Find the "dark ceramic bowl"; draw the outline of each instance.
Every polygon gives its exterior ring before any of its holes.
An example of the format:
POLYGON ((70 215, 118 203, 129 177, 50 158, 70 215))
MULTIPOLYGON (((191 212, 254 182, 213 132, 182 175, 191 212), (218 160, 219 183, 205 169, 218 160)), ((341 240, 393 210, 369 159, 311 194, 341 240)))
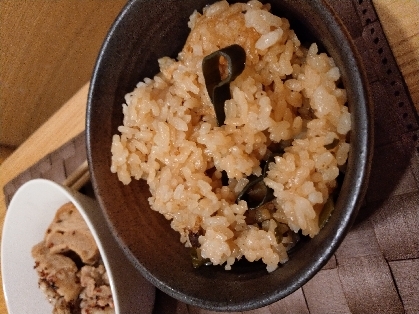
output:
POLYGON ((187 25, 188 17, 195 9, 199 10, 213 1, 203 0, 135 0, 128 3, 112 26, 100 52, 91 82, 88 101, 86 133, 89 165, 96 196, 115 236, 131 261, 144 276, 161 290, 181 301, 211 310, 240 311, 261 307, 283 298, 303 285, 327 262, 344 238, 356 216, 366 188, 372 149, 372 120, 365 76, 358 55, 348 34, 330 7, 324 1, 286 0, 271 0, 272 12, 289 19, 292 27, 302 41, 316 41, 332 56, 341 70, 343 84, 347 90, 349 108, 352 114, 352 130, 350 134, 351 152, 349 157, 347 170, 334 212, 327 224, 315 238, 303 242, 291 255, 289 261, 272 273, 268 273, 261 263, 236 262, 231 271, 225 271, 223 267, 210 267, 192 268, 189 252, 179 241, 179 235, 171 229, 168 221, 160 214, 150 210, 147 199, 150 195, 146 182, 135 180, 125 187, 110 170, 112 135, 117 133, 117 127, 122 124, 122 105, 125 94, 133 90, 137 82, 154 75, 159 71, 157 59, 164 56, 176 57, 183 46, 189 31, 187 25))

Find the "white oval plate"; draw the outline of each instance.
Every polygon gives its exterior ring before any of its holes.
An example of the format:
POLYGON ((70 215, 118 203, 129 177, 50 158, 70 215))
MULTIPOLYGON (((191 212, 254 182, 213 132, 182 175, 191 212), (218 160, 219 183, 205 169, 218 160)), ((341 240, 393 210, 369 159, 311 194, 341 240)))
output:
POLYGON ((4 294, 9 314, 15 314, 52 313, 53 308, 42 291, 38 288, 38 276, 34 268, 34 260, 31 255, 31 250, 34 245, 42 241, 46 230, 53 219, 58 208, 68 202, 72 202, 77 207, 90 229, 97 243, 106 269, 108 273, 114 300, 116 313, 135 313, 139 310, 143 313, 151 313, 153 307, 155 290, 126 259, 121 250, 107 228, 106 222, 99 209, 97 202, 79 193, 66 188, 52 181, 41 179, 34 179, 21 186, 13 197, 8 207, 3 228, 1 248, 1 268, 4 294))

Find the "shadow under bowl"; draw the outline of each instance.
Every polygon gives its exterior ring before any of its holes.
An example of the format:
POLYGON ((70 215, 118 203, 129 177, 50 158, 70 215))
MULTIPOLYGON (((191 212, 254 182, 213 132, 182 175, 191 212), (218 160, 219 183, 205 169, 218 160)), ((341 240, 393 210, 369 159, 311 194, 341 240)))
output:
POLYGON ((223 267, 210 267, 192 268, 188 250, 180 243, 178 234, 170 228, 170 223, 160 214, 151 210, 147 199, 150 195, 146 182, 136 180, 125 186, 110 172, 112 136, 118 133, 117 129, 122 123, 122 106, 125 94, 132 91, 137 83, 147 77, 152 77, 159 72, 157 59, 164 56, 176 57, 184 44, 189 32, 187 21, 194 10, 200 10, 212 1, 196 0, 171 0, 145 1, 135 0, 129 2, 116 20, 104 42, 93 73, 88 98, 86 133, 88 158, 95 193, 112 231, 127 256, 147 279, 164 292, 183 302, 211 310, 226 311, 241 311, 262 307, 283 298, 302 286, 328 261, 344 238, 355 218, 365 192, 369 172, 372 149, 372 117, 364 70, 357 52, 347 32, 331 8, 324 1, 284 0, 270 0, 273 14, 288 18, 302 43, 316 42, 333 58, 340 69, 343 84, 347 91, 348 106, 352 116, 352 130, 350 134, 351 149, 346 172, 333 214, 327 224, 315 238, 303 242, 290 256, 290 260, 270 274, 261 263, 236 262, 231 271, 225 271, 223 267))

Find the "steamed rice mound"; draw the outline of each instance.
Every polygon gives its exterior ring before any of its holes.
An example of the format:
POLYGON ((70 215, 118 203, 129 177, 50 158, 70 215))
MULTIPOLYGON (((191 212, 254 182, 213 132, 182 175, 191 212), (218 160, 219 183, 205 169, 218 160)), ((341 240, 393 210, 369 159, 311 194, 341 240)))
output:
POLYGON ((286 19, 274 15, 269 12, 270 7, 255 1, 230 5, 224 0, 191 15, 188 25, 191 31, 185 45, 176 60, 166 57, 159 59, 160 71, 153 79, 147 78, 140 82, 132 92, 126 95, 122 108, 124 116, 123 124, 117 129, 120 133, 113 136, 111 169, 125 185, 133 179, 145 179, 151 189, 150 207, 171 221, 171 227, 180 234, 180 241, 188 247, 192 246, 189 234, 198 234, 200 255, 216 265, 224 264, 227 271, 235 261, 243 257, 250 261, 263 260, 269 272, 288 260, 287 247, 292 240, 288 235, 279 240, 275 232, 279 225, 286 224, 293 231, 314 237, 319 231, 319 215, 335 186, 339 168, 346 163, 350 145, 344 140, 351 127, 350 114, 346 106, 346 90, 337 87, 340 73, 333 60, 324 53, 319 53, 316 43, 307 48, 303 47, 286 19), (239 44, 246 51, 246 65, 244 70, 230 85, 232 98, 225 103, 226 121, 218 128, 213 106, 207 92, 202 71, 202 60, 206 55, 233 44, 239 44), (285 153, 270 164, 264 183, 274 190, 275 199, 271 204, 261 224, 247 223, 248 207, 245 201, 236 202, 237 195, 247 183, 249 174, 261 175, 260 161, 269 153, 269 147, 276 143, 285 147, 285 153), (228 185, 222 186, 222 171, 228 174, 228 185))

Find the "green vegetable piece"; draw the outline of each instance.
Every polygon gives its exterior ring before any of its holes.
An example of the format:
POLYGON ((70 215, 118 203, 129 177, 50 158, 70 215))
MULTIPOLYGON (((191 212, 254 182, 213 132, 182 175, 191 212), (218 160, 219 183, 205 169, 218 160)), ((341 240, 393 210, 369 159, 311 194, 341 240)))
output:
POLYGON ((190 252, 192 264, 193 268, 198 268, 204 265, 207 266, 212 265, 210 259, 205 258, 205 259, 201 256, 200 249, 198 248, 192 248, 190 252))
POLYGON ((322 210, 319 216, 319 228, 322 229, 325 225, 329 219, 335 207, 334 206, 334 201, 332 196, 331 195, 324 205, 322 210))
POLYGON ((229 84, 244 70, 246 58, 246 54, 244 50, 241 46, 235 44, 214 52, 204 58, 202 64, 202 68, 206 86, 209 96, 214 106, 218 126, 223 125, 226 117, 225 114, 224 105, 226 100, 231 99, 230 88, 229 84), (227 62, 226 67, 227 72, 225 76, 220 68, 224 67, 223 59, 227 62))

